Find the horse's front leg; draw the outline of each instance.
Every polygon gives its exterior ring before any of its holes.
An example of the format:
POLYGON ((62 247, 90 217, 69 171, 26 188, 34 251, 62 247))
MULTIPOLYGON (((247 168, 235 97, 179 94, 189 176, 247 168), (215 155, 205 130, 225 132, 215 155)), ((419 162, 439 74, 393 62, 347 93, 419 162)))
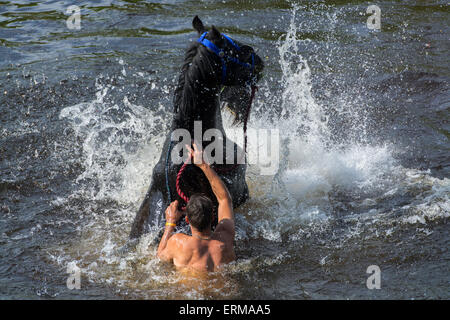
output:
MULTIPOLYGON (((234 151, 232 164, 228 164, 222 171, 217 171, 226 185, 229 191, 233 201, 233 207, 235 208, 239 206, 247 201, 249 197, 249 193, 248 186, 246 180, 246 172, 247 166, 245 157, 244 150, 231 140, 226 137, 226 146, 233 146, 234 151), (240 163, 236 166, 235 163, 240 163)), ((226 154, 226 149, 224 149, 224 154, 226 154)))
POLYGON ((153 170, 151 183, 146 195, 137 213, 132 225, 130 235, 130 239, 134 239, 139 237, 143 234, 149 232, 151 228, 155 228, 156 227, 161 228, 164 222, 164 213, 165 209, 168 205, 167 194, 165 185, 164 166, 160 160, 153 170))
POLYGON ((246 167, 246 163, 241 165, 237 166, 233 172, 229 174, 225 174, 222 178, 226 185, 229 191, 233 201, 233 206, 234 208, 238 207, 244 203, 249 199, 249 191, 247 183, 245 177, 246 167))

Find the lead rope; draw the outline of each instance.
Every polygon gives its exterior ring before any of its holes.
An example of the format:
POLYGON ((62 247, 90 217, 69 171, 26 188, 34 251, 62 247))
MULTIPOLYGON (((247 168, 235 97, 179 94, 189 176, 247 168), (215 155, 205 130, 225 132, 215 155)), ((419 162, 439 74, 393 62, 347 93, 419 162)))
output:
MULTIPOLYGON (((248 107, 247 106, 246 115, 244 121, 243 129, 244 135, 244 158, 246 153, 247 147, 247 125, 252 104, 253 100, 255 96, 255 92, 258 90, 257 86, 253 85, 251 87, 251 95, 248 107)), ((183 164, 179 171, 177 175, 176 184, 176 189, 178 194, 180 198, 184 200, 186 204, 189 202, 189 198, 183 192, 180 187, 180 180, 182 175, 188 164, 189 163, 183 163, 183 164)), ((226 168, 215 168, 215 172, 227 172, 235 169, 239 164, 235 163, 232 167, 226 168)), ((166 174, 166 181, 168 181, 168 177, 166 174)), ((185 205, 182 209, 183 210, 185 209, 185 205)), ((168 190, 170 190, 169 188, 168 186, 168 190)))
POLYGON ((169 182, 169 172, 168 174, 169 168, 169 160, 172 148, 173 141, 171 140, 169 144, 168 152, 166 157, 165 174, 166 182, 166 186, 168 194, 168 199, 170 204, 172 201, 171 196, 171 192, 169 182))

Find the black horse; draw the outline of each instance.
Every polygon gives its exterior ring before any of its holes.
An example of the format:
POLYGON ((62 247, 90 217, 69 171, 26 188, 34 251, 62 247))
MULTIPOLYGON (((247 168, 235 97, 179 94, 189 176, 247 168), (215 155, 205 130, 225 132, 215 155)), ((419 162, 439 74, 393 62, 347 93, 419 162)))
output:
MULTIPOLYGON (((263 67, 263 62, 251 47, 242 44, 221 33, 213 26, 208 32, 200 19, 196 16, 193 21, 193 26, 200 38, 188 48, 174 95, 174 115, 170 132, 165 141, 160 158, 153 170, 152 179, 149 189, 132 225, 130 239, 134 239, 154 228, 161 228, 164 224, 164 212, 170 201, 178 199, 181 205, 186 203, 178 194, 176 188, 177 175, 182 165, 173 163, 170 155, 176 141, 172 141, 171 134, 175 129, 186 129, 194 139, 194 121, 201 121, 202 131, 202 137, 206 130, 214 128, 220 131, 224 140, 229 142, 226 137, 222 122, 220 105, 226 103, 234 112, 237 122, 242 121, 243 115, 248 106, 250 93, 249 87, 259 80, 263 67), (221 101, 221 95, 225 101, 221 101)), ((245 178, 246 164, 233 165, 221 164, 216 166, 217 171, 227 186, 232 198, 234 207, 239 206, 247 200, 249 195, 245 178)), ((206 193, 217 205, 217 200, 213 193, 206 177, 200 169, 191 164, 187 166, 180 180, 180 188, 187 197, 197 192, 206 193)), ((234 144, 235 161, 237 161, 237 153, 242 151, 234 144)), ((227 142, 224 142, 224 154, 226 154, 225 147, 227 142)))

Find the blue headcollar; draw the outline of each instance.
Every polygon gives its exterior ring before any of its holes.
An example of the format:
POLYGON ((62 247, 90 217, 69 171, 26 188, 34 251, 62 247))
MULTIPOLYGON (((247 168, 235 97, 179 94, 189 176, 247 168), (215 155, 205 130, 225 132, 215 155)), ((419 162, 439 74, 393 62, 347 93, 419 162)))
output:
MULTIPOLYGON (((225 60, 231 61, 252 70, 251 71, 253 77, 254 75, 254 53, 251 54, 252 62, 251 64, 243 62, 236 58, 226 55, 224 50, 218 47, 212 42, 206 38, 207 32, 204 32, 197 41, 202 44, 213 52, 221 59, 222 63, 222 84, 225 82, 227 70, 225 60)), ((238 51, 242 50, 231 38, 224 34, 221 35, 238 51)))

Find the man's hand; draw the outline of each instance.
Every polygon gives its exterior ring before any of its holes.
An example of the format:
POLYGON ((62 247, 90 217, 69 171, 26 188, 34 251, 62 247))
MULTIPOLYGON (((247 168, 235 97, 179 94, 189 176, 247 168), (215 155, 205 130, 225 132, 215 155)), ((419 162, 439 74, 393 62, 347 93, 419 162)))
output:
POLYGON ((173 257, 173 253, 167 245, 170 237, 172 236, 177 221, 181 218, 182 214, 178 209, 178 202, 179 201, 175 200, 168 206, 165 212, 166 224, 165 230, 160 242, 157 253, 158 257, 163 260, 171 260, 173 257))
POLYGON ((186 145, 186 147, 189 153, 189 159, 192 159, 194 164, 201 168, 208 164, 207 163, 204 158, 203 151, 199 149, 195 142, 193 144, 193 150, 190 146, 186 145))
POLYGON ((168 223, 172 223, 176 224, 178 220, 182 217, 182 213, 178 210, 178 200, 175 200, 168 206, 165 212, 165 216, 167 224, 168 223))

